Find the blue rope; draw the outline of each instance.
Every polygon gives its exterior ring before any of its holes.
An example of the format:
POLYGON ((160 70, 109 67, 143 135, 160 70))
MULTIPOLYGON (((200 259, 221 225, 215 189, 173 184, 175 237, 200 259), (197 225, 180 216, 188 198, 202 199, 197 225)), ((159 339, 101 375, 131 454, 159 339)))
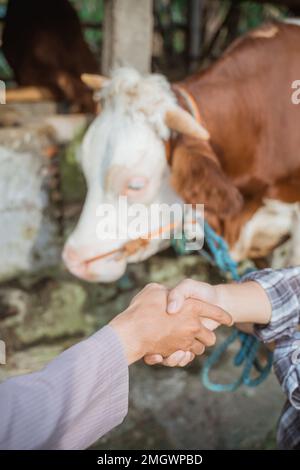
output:
MULTIPOLYGON (((257 356, 260 343, 254 336, 235 330, 220 346, 216 346, 209 357, 205 360, 202 372, 202 380, 205 387, 210 390, 218 392, 229 391, 234 391, 242 385, 253 387, 257 386, 266 379, 272 367, 272 353, 267 351, 267 362, 265 366, 261 364, 257 356), (221 358, 227 351, 231 344, 237 340, 241 343, 239 350, 235 356, 233 361, 234 365, 243 367, 240 377, 231 383, 227 384, 222 384, 211 382, 209 375, 214 366, 219 362, 221 358), (258 375, 254 378, 250 378, 253 368, 257 371, 258 375)), ((238 281, 240 278, 238 271, 237 263, 231 258, 227 244, 205 221, 204 228, 205 240, 208 247, 209 251, 201 250, 201 254, 207 258, 210 262, 218 267, 222 272, 229 273, 232 279, 238 281)), ((172 244, 175 250, 180 254, 184 254, 185 250, 185 238, 181 240, 172 240, 172 244)))

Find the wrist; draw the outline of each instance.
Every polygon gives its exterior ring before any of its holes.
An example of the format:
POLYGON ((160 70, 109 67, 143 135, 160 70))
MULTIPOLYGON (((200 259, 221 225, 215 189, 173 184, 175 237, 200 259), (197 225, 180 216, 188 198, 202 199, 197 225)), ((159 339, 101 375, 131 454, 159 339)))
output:
POLYGON ((113 329, 117 335, 123 347, 126 358, 129 365, 141 359, 146 353, 142 339, 137 326, 134 319, 129 311, 125 310, 124 312, 120 314, 112 320, 109 324, 113 329))
POLYGON ((230 294, 228 291, 228 285, 226 284, 220 284, 215 286, 215 294, 216 302, 215 300, 216 305, 231 314, 234 322, 238 321, 240 321, 235 318, 234 317, 232 311, 232 307, 230 299, 230 294))
POLYGON ((216 291, 217 305, 224 309, 226 311, 231 314, 234 322, 247 323, 268 324, 271 318, 272 308, 267 294, 260 284, 254 281, 248 281, 250 282, 241 283, 225 284, 216 286, 216 291))

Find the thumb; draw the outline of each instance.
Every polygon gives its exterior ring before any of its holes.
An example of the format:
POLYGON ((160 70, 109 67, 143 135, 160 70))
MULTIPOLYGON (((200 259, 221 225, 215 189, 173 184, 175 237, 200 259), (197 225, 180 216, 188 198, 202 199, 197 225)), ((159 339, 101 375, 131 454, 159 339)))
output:
POLYGON ((214 302, 214 288, 208 284, 190 279, 185 279, 178 284, 175 288, 171 289, 168 294, 167 303, 167 313, 172 314, 179 312, 182 307, 185 300, 189 298, 200 300, 207 302, 214 302))
POLYGON ((167 312, 170 314, 174 314, 178 312, 179 312, 183 305, 185 298, 186 298, 184 294, 180 288, 179 290, 179 286, 177 286, 169 292, 167 300, 167 312))

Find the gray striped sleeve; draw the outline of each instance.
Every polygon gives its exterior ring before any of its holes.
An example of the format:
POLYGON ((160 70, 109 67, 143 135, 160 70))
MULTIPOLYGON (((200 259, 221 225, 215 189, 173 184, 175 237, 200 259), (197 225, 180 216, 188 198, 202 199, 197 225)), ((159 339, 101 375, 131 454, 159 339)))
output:
POLYGON ((127 413, 128 405, 128 367, 121 343, 112 328, 107 326, 90 337, 62 353, 42 370, 38 372, 10 379, 0 385, 0 449, 84 449, 115 426, 121 423, 127 413))

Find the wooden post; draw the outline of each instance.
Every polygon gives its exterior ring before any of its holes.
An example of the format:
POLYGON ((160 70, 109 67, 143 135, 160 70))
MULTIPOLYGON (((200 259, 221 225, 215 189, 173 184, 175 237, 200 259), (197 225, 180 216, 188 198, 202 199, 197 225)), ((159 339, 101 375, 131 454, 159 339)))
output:
POLYGON ((142 73, 150 72, 151 68, 152 44, 153 20, 152 0, 105 0, 104 31, 102 58, 102 73, 107 75, 115 68, 121 66, 130 66, 134 67, 142 73))

